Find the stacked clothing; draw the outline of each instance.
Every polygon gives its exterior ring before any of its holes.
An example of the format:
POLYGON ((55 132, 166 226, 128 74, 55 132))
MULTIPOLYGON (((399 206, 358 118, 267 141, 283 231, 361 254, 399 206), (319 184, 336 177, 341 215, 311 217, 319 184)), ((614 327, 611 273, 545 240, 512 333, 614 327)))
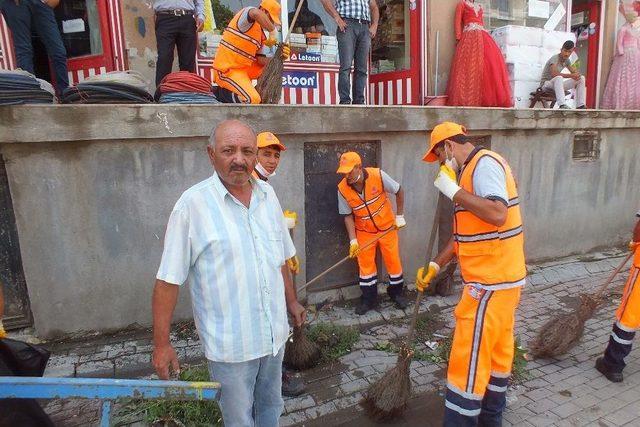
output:
POLYGON ((171 73, 164 77, 156 91, 155 99, 162 103, 195 104, 215 104, 220 102, 212 92, 212 87, 210 82, 201 76, 185 71, 171 73))
POLYGON ((37 78, 33 75, 23 70, 0 70, 0 105, 39 104, 51 104, 56 102, 54 90, 50 83, 37 78))
POLYGON ((153 96, 148 92, 148 82, 143 78, 141 74, 131 71, 116 71, 91 77, 80 83, 67 89, 63 93, 62 102, 67 103, 104 104, 118 103, 116 104, 149 103, 154 102, 153 96))

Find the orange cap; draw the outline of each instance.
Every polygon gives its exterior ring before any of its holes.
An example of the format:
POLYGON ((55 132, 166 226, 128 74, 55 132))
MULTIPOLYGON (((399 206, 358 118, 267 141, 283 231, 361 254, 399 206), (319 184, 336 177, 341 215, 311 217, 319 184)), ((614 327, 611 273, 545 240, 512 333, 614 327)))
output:
POLYGON ((356 165, 361 165, 362 163, 360 156, 355 152, 346 152, 341 155, 339 163, 339 168, 337 169, 337 173, 344 174, 350 173, 356 165))
POLYGON ((260 7, 265 10, 266 10, 276 25, 281 25, 280 15, 281 13, 281 7, 280 3, 276 0, 261 0, 260 7))
POLYGON ((281 151, 285 151, 286 149, 285 145, 281 143, 277 137, 273 133, 269 132, 262 132, 257 135, 257 144, 258 148, 263 148, 271 146, 277 146, 281 151))
POLYGON ((438 156, 433 151, 437 144, 447 139, 460 134, 465 135, 467 134, 465 127, 453 122, 443 122, 434 127, 430 135, 430 142, 428 150, 423 157, 423 161, 428 162, 434 162, 438 160, 438 156))

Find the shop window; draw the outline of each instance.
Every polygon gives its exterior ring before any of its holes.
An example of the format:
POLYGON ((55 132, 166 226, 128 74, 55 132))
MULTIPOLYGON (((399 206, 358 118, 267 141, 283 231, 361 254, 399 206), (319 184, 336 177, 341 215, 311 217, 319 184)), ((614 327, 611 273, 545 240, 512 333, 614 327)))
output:
POLYGON ((490 30, 508 25, 515 25, 542 28, 557 9, 561 7, 557 14, 562 16, 554 30, 563 31, 566 29, 568 12, 568 0, 548 0, 544 1, 536 0, 476 0, 476 3, 482 4, 484 12, 485 29, 490 30))
POLYGON ((58 22, 62 37, 67 53, 67 57, 70 58, 93 55, 101 55, 103 51, 100 24, 100 19, 97 4, 97 0, 62 0, 59 5, 55 10, 56 19, 58 22))
POLYGON ((379 0, 380 17, 377 36, 372 40, 371 59, 372 57, 372 74, 375 74, 405 70, 411 68, 410 59, 410 47, 411 37, 409 17, 409 0, 379 0))
POLYGON ((580 161, 592 161, 597 160, 600 156, 600 142, 601 140, 599 131, 574 131, 573 140, 572 159, 580 161))

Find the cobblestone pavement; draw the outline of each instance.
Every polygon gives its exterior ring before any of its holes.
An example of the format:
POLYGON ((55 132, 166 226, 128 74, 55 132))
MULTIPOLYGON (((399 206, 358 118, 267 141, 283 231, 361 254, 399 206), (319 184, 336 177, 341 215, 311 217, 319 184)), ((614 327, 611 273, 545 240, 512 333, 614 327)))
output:
MULTIPOLYGON (((610 287, 609 302, 587 323, 583 339, 572 351, 556 360, 533 360, 526 366, 527 380, 509 389, 505 425, 524 426, 601 426, 640 425, 640 369, 640 350, 634 350, 629 357, 624 383, 611 384, 593 368, 594 359, 603 352, 610 332, 614 314, 628 270, 624 269, 610 287)), ((366 388, 396 363, 396 355, 375 348, 376 343, 397 340, 406 334, 410 311, 395 310, 384 296, 379 309, 357 317, 348 305, 329 306, 321 311, 317 321, 359 326, 361 335, 352 352, 330 365, 321 366, 299 374, 307 385, 307 393, 299 397, 286 399, 281 425, 377 425, 367 420, 357 404, 366 388)), ((529 267, 529 282, 522 297, 517 316, 516 333, 524 346, 550 316, 573 308, 580 293, 595 291, 622 259, 623 254, 617 250, 580 257, 573 257, 529 267)), ((77 376, 132 377, 151 376, 150 357, 152 350, 149 331, 133 331, 112 336, 53 344, 53 355, 46 372, 46 376, 77 376)), ((429 361, 413 360, 411 367, 413 395, 406 416, 395 425, 436 425, 440 422, 446 366, 429 361)), ((59 425, 92 425, 97 418, 97 401, 50 401, 45 407, 59 425)), ((460 295, 447 297, 426 297, 422 303, 421 312, 436 313, 443 320, 438 326, 436 338, 450 334, 453 324, 452 311, 460 295)), ((197 337, 189 330, 174 334, 172 338, 182 360, 199 361, 203 356, 197 337)), ((420 349, 426 353, 432 351, 425 345, 420 349)))

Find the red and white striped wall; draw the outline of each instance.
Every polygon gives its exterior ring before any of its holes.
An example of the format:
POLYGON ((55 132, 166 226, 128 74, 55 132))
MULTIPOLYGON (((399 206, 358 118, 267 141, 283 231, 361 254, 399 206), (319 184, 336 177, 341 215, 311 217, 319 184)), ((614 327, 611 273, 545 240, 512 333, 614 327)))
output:
POLYGON ((407 77, 405 78, 399 78, 394 80, 390 80, 374 82, 369 82, 369 91, 370 95, 369 102, 370 105, 412 105, 414 95, 412 91, 412 84, 413 82, 411 77, 407 77))
POLYGON ((115 71, 123 71, 127 69, 126 46, 124 34, 124 28, 121 8, 118 0, 108 0, 108 10, 111 40, 114 64, 113 65, 115 71))
POLYGON ((71 85, 83 82, 86 79, 93 76, 105 73, 107 72, 107 68, 103 66, 98 68, 85 68, 76 70, 68 71, 68 75, 69 81, 71 85))
POLYGON ((0 13, 0 69, 16 69, 16 63, 14 53, 12 46, 12 41, 10 32, 7 25, 0 13))

